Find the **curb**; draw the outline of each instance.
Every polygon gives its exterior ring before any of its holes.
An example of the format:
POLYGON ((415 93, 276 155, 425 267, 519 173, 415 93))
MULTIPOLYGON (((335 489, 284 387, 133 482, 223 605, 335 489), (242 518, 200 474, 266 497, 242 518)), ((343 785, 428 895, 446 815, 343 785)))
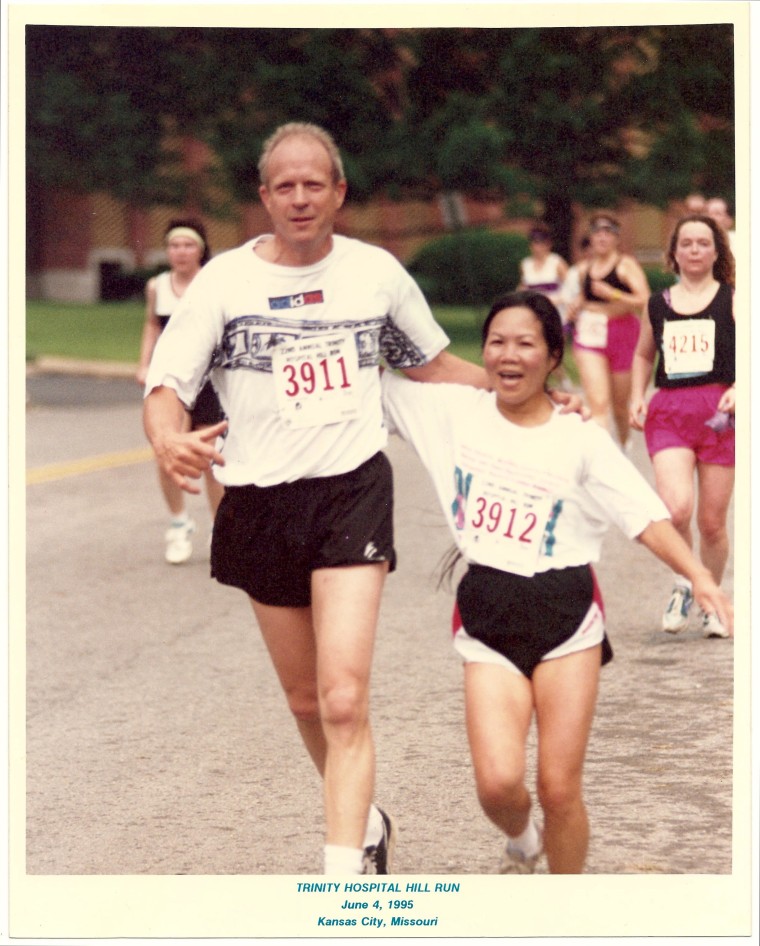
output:
POLYGON ((26 375, 45 374, 63 374, 89 376, 105 378, 125 378, 134 379, 139 365, 135 363, 108 361, 95 361, 75 359, 53 356, 42 356, 27 364, 26 375))

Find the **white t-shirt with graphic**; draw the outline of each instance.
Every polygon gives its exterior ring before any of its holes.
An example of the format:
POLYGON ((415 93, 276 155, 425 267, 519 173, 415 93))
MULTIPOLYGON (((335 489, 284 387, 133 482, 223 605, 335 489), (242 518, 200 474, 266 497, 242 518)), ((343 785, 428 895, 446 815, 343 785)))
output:
POLYGON ((308 268, 283 266, 263 261, 253 250, 258 238, 212 259, 196 276, 175 309, 170 322, 156 346, 147 379, 146 394, 161 384, 172 388, 190 409, 209 372, 230 424, 222 450, 226 464, 214 472, 224 485, 266 485, 351 472, 388 443, 382 410, 378 366, 381 360, 395 369, 424 366, 447 346, 448 338, 436 322, 417 284, 389 252, 357 240, 335 235, 330 254, 308 268))
POLYGON ((419 384, 385 371, 382 381, 383 401, 390 429, 412 444, 430 474, 442 508, 457 545, 467 561, 525 575, 598 561, 603 537, 610 523, 616 524, 629 539, 638 536, 650 522, 670 518, 664 503, 601 427, 576 415, 562 415, 556 410, 546 424, 528 428, 510 423, 498 410, 494 393, 454 384, 419 384))

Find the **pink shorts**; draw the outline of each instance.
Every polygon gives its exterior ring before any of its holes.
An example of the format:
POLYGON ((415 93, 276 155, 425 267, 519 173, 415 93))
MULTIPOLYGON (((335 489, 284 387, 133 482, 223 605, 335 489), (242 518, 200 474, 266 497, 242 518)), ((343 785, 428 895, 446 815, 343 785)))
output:
POLYGON ((718 403, 727 386, 716 384, 676 389, 659 389, 652 398, 648 406, 644 430, 647 447, 650 457, 662 450, 670 448, 686 448, 692 451, 700 462, 729 467, 735 466, 735 432, 733 428, 718 434, 705 424, 716 412, 718 403))
POLYGON ((605 347, 593 347, 581 344, 575 341, 573 345, 574 349, 593 352, 604 356, 608 361, 612 373, 624 373, 630 371, 640 331, 640 320, 634 313, 607 319, 607 338, 605 347))

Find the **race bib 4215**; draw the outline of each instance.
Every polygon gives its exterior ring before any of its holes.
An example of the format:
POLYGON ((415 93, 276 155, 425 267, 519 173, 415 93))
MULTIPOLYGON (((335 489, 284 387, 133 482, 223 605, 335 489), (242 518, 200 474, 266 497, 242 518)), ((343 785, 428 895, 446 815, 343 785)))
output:
POLYGON ((713 369, 715 353, 715 322, 710 319, 700 319, 684 318, 665 322, 663 329, 663 352, 665 372, 668 376, 708 374, 713 369))

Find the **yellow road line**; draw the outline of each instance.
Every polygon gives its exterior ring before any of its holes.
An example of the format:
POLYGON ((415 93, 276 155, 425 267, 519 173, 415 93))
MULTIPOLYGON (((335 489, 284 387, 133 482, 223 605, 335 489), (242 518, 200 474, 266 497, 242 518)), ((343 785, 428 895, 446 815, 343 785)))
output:
POLYGON ((148 447, 89 457, 76 460, 53 464, 28 470, 26 474, 26 484, 30 485, 48 482, 96 471, 145 462, 153 457, 153 451, 148 447))

